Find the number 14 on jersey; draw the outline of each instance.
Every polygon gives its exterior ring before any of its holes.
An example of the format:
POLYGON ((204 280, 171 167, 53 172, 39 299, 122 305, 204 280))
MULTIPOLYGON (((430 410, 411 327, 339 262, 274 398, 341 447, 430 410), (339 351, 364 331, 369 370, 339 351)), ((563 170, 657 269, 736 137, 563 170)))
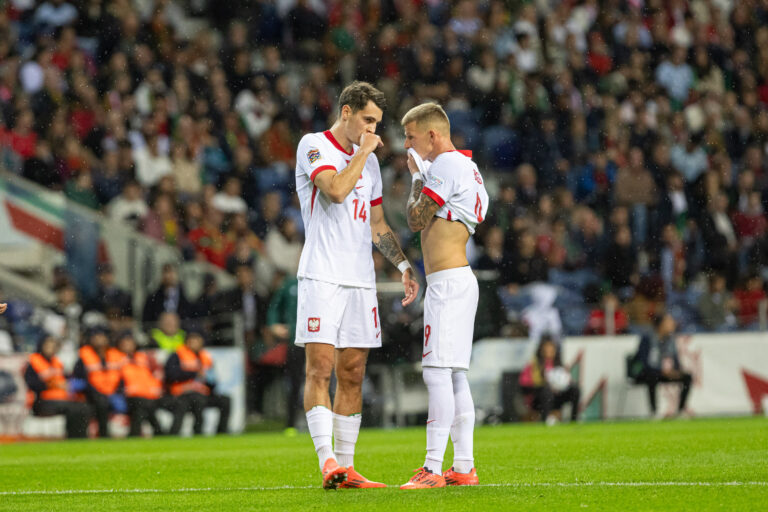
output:
POLYGON ((366 202, 358 199, 353 199, 354 221, 359 219, 366 223, 367 217, 367 213, 365 209, 366 202))

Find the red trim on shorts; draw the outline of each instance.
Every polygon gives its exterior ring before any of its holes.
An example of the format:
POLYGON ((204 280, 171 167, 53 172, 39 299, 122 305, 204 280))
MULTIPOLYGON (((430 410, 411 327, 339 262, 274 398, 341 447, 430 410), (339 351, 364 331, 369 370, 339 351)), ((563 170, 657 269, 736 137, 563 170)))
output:
POLYGON ((445 201, 435 192, 429 188, 427 187, 422 188, 422 193, 426 195, 432 199, 441 207, 445 204, 445 201))
POLYGON ((370 206, 374 206, 381 205, 383 201, 382 198, 383 197, 379 197, 370 201, 370 206))
POLYGON ((313 183, 318 174, 324 171, 329 170, 337 171, 337 170, 334 166, 330 165, 324 165, 315 169, 312 173, 310 177, 310 179, 313 183))
POLYGON ((344 149, 343 147, 333 135, 331 131, 327 130, 323 132, 323 133, 330 142, 340 151, 350 156, 353 155, 353 152, 349 152, 344 149))
POLYGON ((452 221, 452 214, 450 210, 447 213, 447 219, 448 221, 452 221))

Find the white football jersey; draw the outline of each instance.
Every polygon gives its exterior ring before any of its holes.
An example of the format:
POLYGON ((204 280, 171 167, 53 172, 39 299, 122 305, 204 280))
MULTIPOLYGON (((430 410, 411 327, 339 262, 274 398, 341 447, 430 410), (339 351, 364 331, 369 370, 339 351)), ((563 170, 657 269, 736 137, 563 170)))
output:
POLYGON ((305 242, 299 263, 298 276, 347 286, 375 288, 375 278, 372 255, 372 240, 370 224, 370 207, 382 204, 382 183, 379 164, 374 153, 369 156, 356 188, 339 204, 335 204, 314 185, 313 181, 320 172, 327 170, 343 171, 359 147, 354 145, 352 153, 347 153, 329 131, 306 134, 299 142, 296 160, 296 189, 300 202, 305 231, 305 242))
POLYGON ((424 172, 424 187, 421 192, 435 200, 441 207, 435 215, 450 221, 459 221, 466 226, 470 234, 474 234, 476 226, 483 221, 487 213, 489 198, 477 166, 471 158, 471 152, 454 150, 439 154, 424 172))

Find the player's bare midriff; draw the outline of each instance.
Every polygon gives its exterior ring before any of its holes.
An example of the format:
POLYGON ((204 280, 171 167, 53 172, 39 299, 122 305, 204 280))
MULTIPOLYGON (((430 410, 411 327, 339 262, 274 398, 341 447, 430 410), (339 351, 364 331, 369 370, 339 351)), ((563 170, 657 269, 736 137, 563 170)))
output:
POLYGON ((469 265, 466 255, 466 246, 469 237, 469 233, 465 225, 460 222, 446 220, 435 216, 422 232, 421 237, 422 250, 424 255, 425 271, 427 275, 440 271, 469 265))

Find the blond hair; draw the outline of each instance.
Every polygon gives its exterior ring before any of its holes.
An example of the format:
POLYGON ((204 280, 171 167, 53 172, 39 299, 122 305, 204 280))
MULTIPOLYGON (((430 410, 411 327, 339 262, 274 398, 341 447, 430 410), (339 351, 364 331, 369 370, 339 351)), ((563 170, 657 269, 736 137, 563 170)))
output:
POLYGON ((448 116, 439 104, 430 102, 419 105, 410 109, 403 117, 400 125, 405 126, 410 123, 414 122, 422 128, 432 128, 447 135, 450 133, 450 122, 448 116))

